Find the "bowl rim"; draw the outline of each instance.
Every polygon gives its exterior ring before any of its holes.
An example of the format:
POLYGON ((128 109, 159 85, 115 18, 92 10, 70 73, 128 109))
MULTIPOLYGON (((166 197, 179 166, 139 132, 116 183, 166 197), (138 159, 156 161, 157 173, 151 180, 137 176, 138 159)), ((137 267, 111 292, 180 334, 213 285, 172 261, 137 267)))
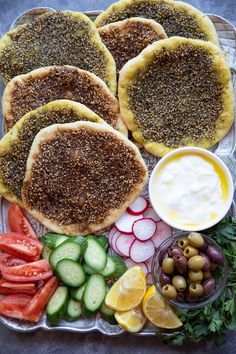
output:
POLYGON ((149 181, 149 185, 148 189, 150 202, 155 212, 159 215, 162 220, 172 227, 181 231, 190 231, 188 232, 197 231, 202 231, 211 227, 215 225, 222 220, 229 210, 232 204, 234 195, 234 185, 232 177, 230 172, 228 168, 224 162, 217 155, 210 151, 202 148, 196 147, 183 147, 174 150, 170 152, 160 159, 155 166, 151 173, 149 181), (229 190, 227 203, 225 204, 225 208, 223 212, 215 219, 204 224, 194 227, 186 227, 183 225, 173 222, 159 209, 154 200, 153 193, 152 195, 153 181, 154 177, 161 166, 165 162, 173 156, 177 155, 182 152, 188 152, 193 153, 197 152, 201 154, 205 155, 209 157, 217 163, 223 170, 227 179, 228 183, 229 190))
POLYGON ((186 302, 178 302, 174 300, 167 299, 163 294, 161 290, 161 285, 159 288, 157 285, 159 282, 155 274, 155 268, 154 270, 155 261, 165 245, 170 241, 174 242, 176 239, 181 238, 189 234, 189 232, 179 232, 174 235, 170 236, 161 243, 156 250, 155 254, 153 257, 151 267, 151 271, 152 283, 154 284, 156 291, 160 294, 163 299, 173 306, 180 309, 185 309, 192 310, 201 308, 208 305, 217 300, 224 290, 227 282, 229 272, 229 268, 228 263, 224 254, 222 250, 218 244, 212 238, 201 233, 204 239, 205 239, 211 244, 212 244, 219 250, 223 257, 223 262, 222 267, 221 265, 222 270, 220 278, 221 282, 219 287, 214 290, 211 294, 204 298, 199 302, 192 302, 194 303, 186 302))

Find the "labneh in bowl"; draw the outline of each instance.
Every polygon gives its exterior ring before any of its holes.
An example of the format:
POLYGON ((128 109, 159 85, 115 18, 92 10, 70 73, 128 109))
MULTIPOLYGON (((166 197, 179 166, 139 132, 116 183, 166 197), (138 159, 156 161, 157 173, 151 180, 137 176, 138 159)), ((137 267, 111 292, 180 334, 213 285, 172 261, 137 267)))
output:
POLYGON ((149 195, 152 206, 161 219, 174 228, 185 231, 199 231, 207 229, 218 223, 227 213, 233 201, 234 187, 232 177, 229 170, 222 160, 212 152, 201 148, 193 147, 186 147, 177 149, 169 153, 160 160, 152 171, 149 182, 149 195))
MULTIPOLYGON (((228 265, 225 257, 220 247, 211 238, 201 234, 205 242, 209 245, 213 246, 220 254, 222 258, 222 262, 217 267, 214 271, 211 271, 212 277, 215 281, 215 289, 205 296, 204 295, 197 297, 193 300, 189 301, 187 299, 187 295, 189 291, 189 286, 192 282, 188 280, 186 290, 182 292, 184 295, 184 300, 173 299, 169 299, 164 295, 162 290, 163 286, 163 280, 161 280, 162 266, 163 259, 166 257, 169 248, 177 243, 179 239, 185 238, 190 234, 183 232, 168 238, 163 242, 159 246, 153 258, 151 270, 152 280, 156 290, 169 304, 177 308, 184 309, 197 309, 208 305, 215 301, 222 293, 225 287, 227 281, 228 275, 228 265)), ((168 276, 172 279, 174 275, 179 274, 175 267, 173 274, 168 276)), ((186 278, 188 278, 188 272, 181 275, 186 278)), ((203 284, 204 279, 198 283, 203 284)))

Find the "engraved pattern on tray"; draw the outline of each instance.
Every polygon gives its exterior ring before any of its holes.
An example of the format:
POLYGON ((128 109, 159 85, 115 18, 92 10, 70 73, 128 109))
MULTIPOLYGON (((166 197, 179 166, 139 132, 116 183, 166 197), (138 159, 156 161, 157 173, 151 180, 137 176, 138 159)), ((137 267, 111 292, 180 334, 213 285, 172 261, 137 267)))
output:
MULTIPOLYGON (((80 319, 72 323, 67 322, 63 320, 55 326, 52 326, 47 322, 45 314, 37 324, 34 324, 22 321, 9 319, 10 318, 0 317, 0 321, 6 326, 16 331, 23 332, 28 332, 40 329, 44 329, 50 331, 56 331, 60 330, 81 333, 87 333, 93 331, 98 331, 106 335, 111 336, 119 335, 125 331, 118 325, 110 325, 107 321, 103 320, 98 313, 96 317, 87 319, 85 318, 80 319)), ((236 72, 236 31, 232 24, 231 24, 223 18, 215 15, 209 15, 216 28, 221 45, 227 56, 227 60, 231 69, 235 96, 236 96, 235 88, 236 72)), ((212 150, 224 160, 233 175, 235 182, 236 180, 235 161, 233 155, 236 143, 235 123, 228 135, 216 146, 212 150)), ((20 15, 12 24, 11 29, 17 26, 30 21, 37 16, 47 11, 53 11, 53 8, 34 8, 20 15)), ((7 212, 9 203, 7 201, 0 197, 1 218, 0 223, 0 233, 7 232, 7 212)), ((145 151, 142 152, 143 157, 148 167, 149 175, 157 162, 159 160, 145 151)), ((152 324, 148 323, 141 332, 135 335, 144 336, 154 335, 157 330, 152 324)), ((29 218, 37 234, 41 236, 47 232, 45 228, 31 217, 29 215, 29 218)), ((94 11, 85 13, 92 19, 93 19, 102 11, 94 11)), ((147 184, 142 194, 148 196, 148 186, 147 184)), ((230 214, 235 215, 235 208, 233 204, 230 214)))

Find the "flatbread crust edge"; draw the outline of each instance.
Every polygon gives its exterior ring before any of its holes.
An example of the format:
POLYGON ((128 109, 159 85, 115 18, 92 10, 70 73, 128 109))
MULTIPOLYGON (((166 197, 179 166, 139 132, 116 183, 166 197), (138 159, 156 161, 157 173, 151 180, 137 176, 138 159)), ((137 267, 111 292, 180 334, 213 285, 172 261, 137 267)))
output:
POLYGON ((100 85, 105 92, 110 98, 111 102, 111 109, 116 113, 118 118, 116 124, 116 129, 120 132, 126 136, 128 135, 128 131, 126 126, 123 121, 120 115, 119 108, 119 104, 117 100, 113 95, 104 81, 93 73, 68 65, 62 66, 51 66, 39 68, 32 71, 26 74, 22 74, 15 77, 11 80, 9 82, 5 88, 2 98, 2 111, 4 119, 4 126, 6 132, 9 124, 14 120, 14 116, 12 111, 11 98, 13 94, 16 85, 22 84, 26 81, 31 79, 33 80, 42 78, 48 75, 51 71, 56 69, 65 68, 72 69, 77 71, 79 75, 86 75, 90 77, 94 82, 100 85))
POLYGON ((116 221, 126 209, 127 207, 131 205, 140 194, 147 180, 148 176, 147 168, 141 155, 138 148, 131 142, 128 139, 108 125, 102 125, 89 122, 84 122, 80 122, 65 124, 55 124, 41 130, 36 136, 32 145, 27 164, 27 169, 22 190, 22 197, 26 210, 36 219, 49 229, 57 233, 61 233, 69 235, 85 235, 106 228, 116 221), (71 129, 73 131, 83 127, 99 132, 111 132, 118 139, 119 139, 134 150, 137 160, 143 169, 143 174, 142 181, 134 186, 132 191, 129 196, 128 200, 119 208, 111 210, 107 216, 101 224, 90 225, 87 230, 81 232, 78 226, 80 224, 74 224, 63 226, 58 225, 36 210, 32 209, 28 207, 24 197, 24 186, 31 180, 31 171, 32 167, 37 160, 37 158, 40 153, 40 146, 42 142, 54 136, 58 132, 71 129))
MULTIPOLYGON (((73 101, 67 100, 57 100, 49 103, 35 110, 31 111, 22 117, 13 127, 0 141, 0 156, 5 153, 11 150, 11 147, 17 140, 19 132, 25 121, 29 119, 32 116, 38 113, 50 110, 55 108, 59 108, 66 109, 64 108, 72 109, 78 112, 78 114, 85 115, 90 120, 97 123, 108 125, 108 124, 92 111, 85 106, 79 103, 73 101)), ((0 195, 4 196, 9 202, 16 203, 24 208, 24 203, 13 194, 9 190, 4 181, 0 172, 0 195)))
MULTIPOLYGON (((184 2, 168 0, 164 0, 165 3, 181 11, 187 12, 190 16, 194 17, 197 21, 201 30, 207 35, 207 39, 215 44, 219 47, 219 42, 217 34, 214 26, 212 22, 209 17, 194 7, 184 2)), ((103 26, 103 21, 105 21, 107 17, 114 12, 118 12, 124 10, 132 4, 140 2, 143 0, 121 0, 111 5, 95 19, 95 26, 99 27, 103 26)), ((163 2, 163 0, 148 0, 154 2, 163 2)))
MULTIPOLYGON (((92 33, 91 40, 97 44, 97 48, 101 50, 105 55, 107 62, 106 68, 107 72, 106 79, 109 84, 109 88, 114 95, 116 92, 116 67, 115 62, 111 54, 107 48, 102 42, 96 27, 94 23, 89 18, 89 17, 84 14, 79 12, 65 11, 60 11, 63 13, 74 17, 79 20, 86 22, 92 28, 92 33)), ((20 29, 27 26, 29 24, 25 24, 17 27, 14 29, 6 33, 0 40, 0 57, 1 57, 3 50, 12 43, 11 34, 16 33, 20 29)), ((45 13, 39 17, 45 17, 50 13, 45 13)), ((3 78, 5 85, 8 82, 3 78)), ((50 14, 56 14, 54 12, 50 14)))
POLYGON ((174 149, 168 147, 163 144, 156 142, 144 140, 141 130, 135 122, 135 118, 132 111, 129 107, 129 96, 127 91, 134 78, 137 71, 140 67, 148 64, 163 49, 171 51, 176 49, 183 44, 189 44, 206 49, 212 60, 213 70, 215 70, 222 86, 222 100, 223 110, 216 123, 216 133, 215 138, 212 142, 206 140, 201 144, 197 142, 186 146, 197 146, 203 148, 208 148, 214 145, 218 142, 229 132, 234 120, 234 97, 230 71, 228 66, 225 60, 224 53, 216 46, 213 43, 200 40, 181 38, 183 37, 172 37, 170 38, 155 42, 146 48, 135 58, 126 63, 120 72, 118 89, 121 114, 129 130, 131 130, 134 138, 137 142, 143 145, 147 151, 156 156, 162 157, 163 156, 174 149))

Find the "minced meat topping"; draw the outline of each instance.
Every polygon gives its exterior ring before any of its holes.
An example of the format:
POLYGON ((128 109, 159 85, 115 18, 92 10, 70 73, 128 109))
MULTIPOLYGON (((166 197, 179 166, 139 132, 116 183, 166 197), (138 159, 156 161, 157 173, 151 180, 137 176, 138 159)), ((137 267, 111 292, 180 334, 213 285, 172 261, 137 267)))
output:
POLYGON ((172 6, 160 1, 156 2, 145 0, 137 2, 134 2, 121 11, 115 11, 107 15, 105 19, 99 24, 100 27, 112 22, 120 21, 121 20, 132 17, 141 17, 145 18, 152 19, 161 24, 166 32, 168 37, 175 36, 180 36, 189 38, 202 39, 206 39, 206 35, 201 31, 198 24, 196 20, 193 16, 190 16, 187 12, 181 11, 172 6))
POLYGON ((128 88, 129 102, 129 106, 135 116, 135 120, 141 130, 145 140, 155 141, 171 148, 175 148, 188 142, 194 141, 201 142, 205 140, 211 141, 215 135, 216 122, 222 110, 222 87, 215 72, 212 70, 212 62, 210 57, 203 48, 198 48, 189 44, 182 45, 176 50, 171 52, 164 49, 157 55, 153 61, 144 68, 142 66, 134 79, 128 88))
POLYGON ((135 185, 143 180, 144 168, 136 158, 133 149, 118 139, 111 132, 97 132, 83 127, 78 130, 64 130, 55 134, 52 138, 41 143, 40 148, 40 153, 32 167, 31 177, 24 187, 24 198, 29 208, 33 208, 42 213, 46 217, 60 225, 66 225, 79 223, 85 230, 88 224, 96 224, 103 221, 111 209, 119 208, 127 200, 135 185))
POLYGON ((79 102, 85 105, 96 113, 108 123, 116 128, 118 119, 117 104, 114 104, 115 98, 108 95, 100 83, 95 82, 93 78, 85 73, 79 73, 75 68, 63 67, 57 67, 50 69, 50 73, 43 75, 39 78, 32 79, 30 78, 16 84, 12 93, 11 107, 15 120, 10 122, 9 128, 26 113, 39 107, 51 101, 58 99, 67 99, 79 102))
POLYGON ((103 41, 113 56, 115 60, 118 73, 127 61, 135 57, 145 48, 150 44, 160 39, 166 38, 166 36, 160 35, 153 29, 151 25, 137 21, 133 20, 122 26, 116 26, 114 25, 110 26, 109 30, 104 30, 100 29, 99 33, 103 41))
POLYGON ((36 68, 53 65, 72 65, 92 72, 105 80, 107 75, 106 69, 107 65, 107 60, 104 53, 97 45, 94 41, 91 41, 92 31, 91 26, 85 21, 78 19, 71 15, 60 12, 49 13, 39 17, 32 22, 12 33, 11 36, 13 42, 5 48, 0 58, 0 71, 5 80, 9 80, 17 75, 29 72, 36 68))
POLYGON ((50 125, 58 123, 71 123, 80 120, 89 120, 84 116, 80 115, 72 109, 65 109, 43 110, 43 112, 34 114, 24 122, 18 133, 17 139, 11 146, 10 151, 0 154, 0 169, 1 177, 9 190, 12 193, 19 199, 21 199, 21 190, 26 170, 26 164, 29 152, 33 141, 37 133, 42 129, 50 125))

